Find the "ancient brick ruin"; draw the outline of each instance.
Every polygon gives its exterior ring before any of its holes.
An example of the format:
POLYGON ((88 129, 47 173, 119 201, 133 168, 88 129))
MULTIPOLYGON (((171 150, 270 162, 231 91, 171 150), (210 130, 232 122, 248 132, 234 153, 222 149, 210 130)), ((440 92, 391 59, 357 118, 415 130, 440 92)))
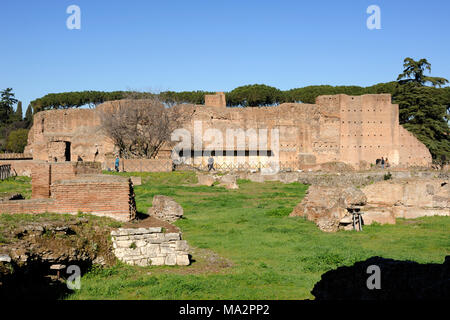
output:
POLYGON ((369 225, 375 222, 382 224, 395 224, 397 218, 412 219, 425 216, 450 216, 450 187, 447 176, 440 178, 405 178, 381 181, 369 184, 359 189, 352 186, 344 187, 338 183, 328 186, 322 186, 314 185, 310 186, 305 197, 292 211, 291 216, 302 216, 316 223, 321 231, 333 232, 339 229, 351 229, 352 218, 350 214, 353 208, 358 208, 364 224, 369 225))
MULTIPOLYGON (((205 96, 205 105, 179 105, 175 107, 183 117, 182 127, 194 133, 194 123, 201 120, 203 133, 210 129, 220 130, 225 138, 225 129, 269 129, 279 129, 280 148, 277 155, 280 162, 289 162, 291 169, 303 169, 314 168, 318 165, 331 162, 343 162, 358 168, 365 167, 382 157, 387 158, 392 166, 429 166, 432 160, 429 150, 421 142, 399 124, 399 106, 391 103, 391 96, 387 94, 349 96, 344 94, 318 97, 315 104, 287 103, 272 107, 227 108, 224 93, 205 96)), ((105 102, 94 109, 49 110, 37 113, 34 117, 34 125, 30 131, 26 154, 36 160, 55 161, 75 161, 80 158, 86 161, 98 161, 104 163, 104 168, 113 166, 109 162, 115 154, 114 144, 101 130, 99 113, 124 104, 137 102, 130 100, 105 102)), ((243 162, 254 163, 263 162, 273 155, 274 150, 269 150, 268 155, 253 154, 248 142, 250 133, 244 145, 235 145, 232 154, 216 157, 216 163, 235 161, 237 157, 244 157, 243 162)), ((167 148, 160 151, 158 158, 169 159, 171 148, 167 148)), ((203 152, 206 146, 201 150, 194 150, 193 155, 185 155, 187 162, 191 162, 197 151, 203 152)))
POLYGON ((217 92, 216 94, 212 95, 205 95, 205 104, 206 106, 219 107, 226 107, 226 101, 225 94, 222 92, 217 92))
POLYGON ((133 187, 131 180, 123 177, 100 174, 101 170, 99 163, 89 163, 83 162, 75 163, 67 162, 63 163, 35 162, 32 171, 32 200, 16 200, 0 202, 0 213, 27 213, 34 214, 50 212, 55 213, 76 214, 80 212, 110 217, 120 221, 128 221, 135 218, 136 210, 133 187))

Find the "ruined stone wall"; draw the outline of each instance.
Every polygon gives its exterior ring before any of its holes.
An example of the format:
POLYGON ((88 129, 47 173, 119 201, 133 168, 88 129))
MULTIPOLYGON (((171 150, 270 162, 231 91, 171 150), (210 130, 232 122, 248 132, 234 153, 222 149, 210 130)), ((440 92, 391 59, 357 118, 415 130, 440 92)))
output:
POLYGON ((373 163, 382 157, 387 158, 392 165, 429 165, 432 159, 428 149, 417 139, 399 125, 399 116, 398 105, 391 104, 391 96, 387 94, 352 96, 343 95, 323 96, 317 98, 316 104, 327 106, 329 110, 334 110, 338 105, 340 114, 340 146, 338 160, 356 165, 363 161, 373 163))
POLYGON ((101 175, 83 175, 71 180, 61 180, 51 185, 51 195, 54 200, 54 208, 60 213, 68 213, 75 214, 80 211, 84 213, 89 213, 97 215, 110 217, 120 221, 128 221, 134 218, 135 214, 132 207, 133 205, 130 193, 130 180, 120 177, 101 175))
POLYGON ((225 95, 223 92, 219 92, 214 95, 205 95, 205 104, 206 106, 221 107, 226 107, 226 100, 225 95))
POLYGON ((398 218, 412 219, 417 217, 438 215, 445 216, 450 216, 450 186, 447 179, 426 178, 416 179, 405 179, 382 181, 367 186, 361 189, 367 197, 367 205, 365 209, 371 212, 388 211, 393 217, 398 218))
POLYGON ((100 163, 78 162, 79 163, 67 162, 59 163, 35 162, 35 163, 32 169, 32 198, 49 198, 51 195, 51 190, 50 186, 56 182, 62 180, 67 180, 74 179, 77 175, 84 174, 97 174, 101 173, 100 163))
POLYGON ((158 265, 189 265, 189 248, 186 241, 181 239, 181 233, 164 233, 160 227, 155 228, 149 228, 127 229, 121 228, 116 231, 111 231, 114 253, 118 259, 128 264, 141 266, 158 265))
POLYGON ((401 164, 405 166, 426 166, 430 164, 432 160, 431 155, 428 150, 426 146, 422 143, 411 133, 405 129, 400 125, 399 128, 399 152, 400 156, 401 164))
POLYGON ((75 161, 80 157, 85 161, 104 161, 103 157, 105 153, 112 152, 114 148, 113 142, 103 134, 100 128, 100 119, 98 110, 94 109, 71 109, 67 110, 53 110, 38 112, 34 117, 33 125, 28 136, 28 144, 25 150, 25 154, 32 155, 34 160, 56 161, 65 161, 66 143, 69 142, 70 154, 70 160, 75 161))
POLYGON ((12 175, 23 176, 31 177, 31 173, 35 165, 42 163, 42 161, 28 160, 0 160, 0 165, 8 164, 12 165, 11 166, 12 175))
MULTIPOLYGON (((197 150, 213 149, 219 144, 225 153, 229 148, 227 144, 227 130, 235 130, 234 142, 230 147, 234 150, 242 152, 249 151, 246 155, 242 155, 238 152, 230 157, 216 157, 214 162, 219 163, 235 162, 248 163, 263 162, 267 160, 265 155, 253 155, 250 151, 254 151, 253 142, 256 141, 256 147, 260 137, 265 136, 267 141, 267 150, 272 152, 272 129, 279 129, 279 159, 284 162, 291 161, 297 163, 299 152, 312 152, 314 143, 320 140, 320 110, 313 105, 289 103, 274 107, 225 108, 221 109, 205 106, 186 105, 178 106, 180 114, 186 115, 182 128, 189 130, 193 136, 207 136, 215 131, 221 131, 223 141, 205 141, 201 144, 194 140, 193 148, 197 150), (235 137, 239 135, 238 130, 242 130, 247 135, 242 143, 235 137), (200 127, 195 127, 196 121, 201 123, 200 127), (258 131, 261 129, 267 132, 258 131)), ((208 155, 202 161, 206 163, 208 155)), ((328 114, 323 116, 328 119, 328 114)))
POLYGON ((317 129, 313 131, 312 149, 308 153, 314 154, 316 157, 316 163, 322 163, 341 160, 340 151, 340 143, 341 145, 340 136, 340 96, 322 96, 316 99, 316 105, 315 105, 319 112, 319 125, 317 129))
POLYGON ((43 213, 48 212, 74 214, 81 212, 110 217, 120 221, 128 221, 134 219, 136 214, 133 186, 130 178, 108 175, 93 174, 100 171, 99 163, 52 163, 43 162, 35 164, 32 173, 32 200, 26 200, 0 201, 0 213, 43 213))
MULTIPOLYGON (((292 163, 291 169, 306 169, 317 164, 336 161, 341 161, 357 166, 362 162, 373 163, 381 157, 388 158, 392 165, 431 165, 431 155, 424 145, 399 125, 398 114, 398 106, 391 104, 391 98, 389 94, 356 96, 338 95, 317 97, 315 104, 286 103, 275 107, 217 108, 224 105, 224 95, 205 96, 206 106, 180 104, 174 108, 183 116, 180 128, 188 129, 194 137, 196 120, 201 122, 201 127, 196 130, 203 135, 217 130, 222 133, 223 141, 219 141, 226 153, 226 129, 244 130, 248 135, 244 143, 239 144, 237 138, 230 156, 220 156, 215 158, 216 163, 267 163, 272 155, 252 154, 251 140, 257 136, 259 129, 267 129, 268 150, 271 150, 271 129, 279 129, 279 151, 276 155, 281 163, 292 163)), ((86 161, 100 161, 105 163, 107 156, 114 156, 114 144, 101 133, 99 113, 132 103, 145 104, 145 100, 124 100, 107 102, 94 109, 55 110, 40 112, 35 115, 33 127, 30 131, 26 153, 32 153, 34 159, 53 160, 52 157, 63 158, 63 148, 69 141, 71 158, 75 160, 79 155, 86 161)), ((213 149, 217 141, 203 141, 203 146, 195 140, 194 149, 198 150, 213 149)), ((160 152, 168 158, 171 150, 164 150, 160 152)), ((200 158, 200 162, 206 163, 208 156, 200 158)))
POLYGON ((32 172, 32 199, 45 199, 50 197, 51 173, 51 165, 48 163, 42 163, 34 168, 32 172))
POLYGON ((60 180, 51 184, 50 191, 43 187, 47 171, 43 167, 38 171, 42 173, 38 182, 42 183, 41 188, 37 188, 33 187, 33 199, 29 200, 16 200, 0 202, 0 213, 5 213, 14 214, 19 213, 34 214, 50 212, 65 214, 77 214, 78 212, 89 213, 100 216, 106 216, 121 221, 128 221, 135 218, 136 212, 133 188, 130 180, 126 178, 122 177, 103 175, 81 175, 71 180, 60 180))
POLYGON ((23 153, 0 153, 0 160, 30 160, 30 157, 23 153))
POLYGON ((51 210, 55 208, 53 207, 54 203, 54 200, 48 198, 46 199, 19 200, 6 201, 0 202, 0 213, 17 214, 37 214, 49 212, 54 212, 51 210))

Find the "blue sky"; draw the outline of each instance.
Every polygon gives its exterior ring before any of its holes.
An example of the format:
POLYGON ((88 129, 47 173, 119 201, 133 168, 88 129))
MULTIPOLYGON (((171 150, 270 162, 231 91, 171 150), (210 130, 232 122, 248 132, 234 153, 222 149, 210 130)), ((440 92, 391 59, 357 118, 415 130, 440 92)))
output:
POLYGON ((139 1, 61 0, 45 1, 2 0, 0 10, 0 27, 2 34, 0 49, 0 90, 11 86, 25 109, 29 102, 48 93, 88 90, 173 90, 177 91, 192 90, 227 91, 241 85, 262 83, 284 89, 323 84, 364 86, 394 80, 401 70, 404 57, 426 58, 432 63, 432 75, 450 78, 449 58, 450 46, 450 1, 382 0, 329 0, 303 1, 227 0, 139 1), (81 8, 81 30, 66 29, 66 8, 73 3, 81 8), (366 26, 367 6, 377 4, 381 9, 381 30, 369 30, 366 26))

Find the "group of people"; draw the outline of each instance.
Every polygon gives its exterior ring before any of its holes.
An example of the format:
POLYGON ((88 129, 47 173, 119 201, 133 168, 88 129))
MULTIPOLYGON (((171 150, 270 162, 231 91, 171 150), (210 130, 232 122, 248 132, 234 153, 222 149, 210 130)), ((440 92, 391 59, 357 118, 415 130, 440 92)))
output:
POLYGON ((381 157, 381 159, 377 159, 376 164, 381 166, 382 170, 383 169, 391 166, 390 165, 388 158, 384 159, 384 157, 381 157))

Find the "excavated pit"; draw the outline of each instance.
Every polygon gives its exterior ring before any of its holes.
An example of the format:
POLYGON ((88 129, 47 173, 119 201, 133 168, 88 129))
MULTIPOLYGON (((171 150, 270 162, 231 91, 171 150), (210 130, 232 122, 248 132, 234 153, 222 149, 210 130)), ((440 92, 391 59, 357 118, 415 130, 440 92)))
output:
POLYGON ((115 259, 112 253, 112 245, 109 239, 109 234, 112 229, 107 223, 97 223, 102 220, 98 218, 96 223, 84 218, 74 216, 51 221, 45 218, 40 221, 25 222, 19 221, 4 223, 0 225, 1 238, 4 243, 0 243, 0 298, 11 300, 22 299, 45 300, 61 299, 73 292, 66 284, 66 280, 73 280, 74 270, 68 270, 68 266, 73 266, 80 271, 80 275, 85 274, 94 264, 103 266, 113 264, 115 259))

